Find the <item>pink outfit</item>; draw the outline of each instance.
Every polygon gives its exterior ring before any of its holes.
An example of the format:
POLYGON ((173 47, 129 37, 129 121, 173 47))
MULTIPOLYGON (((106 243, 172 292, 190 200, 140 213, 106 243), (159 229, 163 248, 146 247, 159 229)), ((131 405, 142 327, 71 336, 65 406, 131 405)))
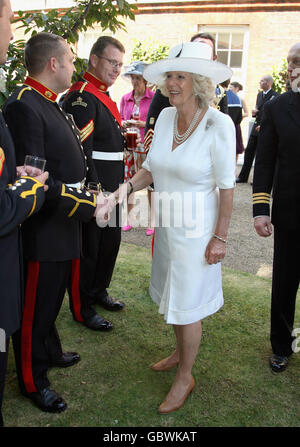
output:
MULTIPOLYGON (((134 90, 126 94, 121 98, 120 109, 121 116, 122 120, 127 120, 131 119, 132 113, 134 106, 134 90)), ((140 120, 146 122, 149 107, 153 97, 155 93, 148 88, 146 88, 144 95, 141 99, 139 106, 140 120)), ((143 143, 144 139, 144 132, 145 128, 140 128, 141 140, 143 143)))

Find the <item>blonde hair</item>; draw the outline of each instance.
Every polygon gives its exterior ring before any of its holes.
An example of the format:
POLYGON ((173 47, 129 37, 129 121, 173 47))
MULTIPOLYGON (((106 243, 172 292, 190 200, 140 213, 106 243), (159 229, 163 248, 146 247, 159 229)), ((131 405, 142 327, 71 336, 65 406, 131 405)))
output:
MULTIPOLYGON (((192 77, 193 83, 193 88, 194 94, 198 101, 200 107, 204 107, 210 105, 213 101, 215 97, 215 87, 212 82, 210 78, 194 73, 190 73, 192 77)), ((164 96, 169 97, 168 91, 166 87, 166 73, 162 82, 158 87, 161 91, 164 96)))

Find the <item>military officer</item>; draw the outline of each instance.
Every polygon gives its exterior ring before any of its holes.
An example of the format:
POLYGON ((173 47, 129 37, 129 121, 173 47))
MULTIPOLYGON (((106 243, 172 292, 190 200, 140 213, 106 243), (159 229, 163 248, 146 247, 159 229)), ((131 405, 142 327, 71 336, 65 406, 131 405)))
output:
POLYGON ((287 69, 292 89, 267 102, 264 106, 264 110, 259 134, 253 181, 253 207, 254 227, 260 237, 270 237, 274 230, 274 248, 271 303, 271 318, 270 339, 273 353, 269 360, 271 370, 276 373, 284 371, 288 365, 290 356, 297 351, 297 328, 293 329, 294 323, 297 292, 299 287, 300 275, 298 249, 300 249, 299 235, 300 225, 300 143, 300 95, 299 91, 300 49, 300 41, 290 48, 287 58, 287 69), (271 205, 271 192, 272 194, 272 209, 271 205))
POLYGON ((83 188, 86 175, 87 163, 78 132, 71 118, 56 103, 58 93, 65 91, 70 85, 74 70, 73 55, 69 46, 63 38, 49 33, 38 33, 29 39, 25 48, 25 62, 29 75, 22 86, 11 95, 5 105, 3 112, 15 143, 17 162, 22 163, 26 154, 36 155, 46 159, 46 167, 49 172, 48 189, 45 202, 41 210, 22 225, 23 249, 25 260, 25 303, 21 329, 14 338, 18 362, 17 369, 22 393, 33 401, 41 410, 51 412, 60 412, 66 409, 67 403, 51 388, 47 373, 49 366, 69 366, 80 360, 79 354, 73 352, 63 353, 55 326, 55 321, 61 306, 72 269, 72 262, 78 258, 80 253, 80 221, 92 220, 96 207, 96 196, 83 188))
MULTIPOLYGON (((92 161, 86 182, 96 182, 106 191, 114 192, 124 180, 124 156, 125 140, 121 130, 121 121, 120 114, 116 105, 108 95, 107 89, 114 84, 121 71, 125 49, 119 41, 111 37, 101 36, 94 44, 90 53, 88 69, 83 75, 83 79, 72 86, 64 100, 63 108, 72 115, 79 130, 85 153, 92 161)), ((83 225, 83 250, 78 270, 80 279, 79 284, 73 281, 70 290, 74 318, 94 330, 112 330, 112 324, 96 313, 93 304, 98 303, 107 309, 115 311, 120 310, 124 307, 123 303, 112 298, 107 292, 111 279, 119 249, 121 237, 121 230, 117 212, 116 221, 100 229, 94 220, 83 225), (74 310, 75 305, 78 311, 74 310)))
MULTIPOLYGON (((15 151, 10 134, 1 112, 0 113, 0 292, 0 422, 0 426, 3 426, 3 419, 1 410, 8 353, 9 337, 20 327, 22 308, 22 269, 20 239, 20 225, 25 219, 39 210, 44 200, 44 183, 49 174, 45 173, 35 178, 28 177, 25 169, 20 167, 16 170, 15 151)), ((5 63, 8 45, 13 36, 11 30, 10 21, 13 15, 11 9, 10 0, 0 0, 0 64, 5 63)))

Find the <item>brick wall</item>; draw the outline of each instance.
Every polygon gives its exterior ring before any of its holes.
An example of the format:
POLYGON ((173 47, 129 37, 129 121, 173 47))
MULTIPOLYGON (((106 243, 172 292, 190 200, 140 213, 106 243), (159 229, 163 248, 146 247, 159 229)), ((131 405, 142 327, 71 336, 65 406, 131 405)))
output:
MULTIPOLYGON (((254 106, 259 86, 259 80, 262 75, 271 73, 272 66, 278 64, 287 56, 288 50, 292 45, 300 40, 300 31, 299 27, 300 17, 300 11, 292 12, 280 11, 282 12, 205 13, 181 13, 137 14, 135 22, 125 21, 127 32, 122 31, 114 35, 126 46, 126 54, 125 61, 130 62, 131 51, 133 44, 133 38, 140 40, 150 38, 172 46, 182 41, 189 41, 191 36, 198 31, 198 25, 249 25, 249 45, 246 84, 243 89, 249 113, 254 106)), ((119 102, 121 95, 130 90, 130 86, 121 79, 116 82, 114 90, 115 101, 119 102)), ((248 119, 243 123, 243 131, 244 139, 247 138, 248 128, 248 119)))

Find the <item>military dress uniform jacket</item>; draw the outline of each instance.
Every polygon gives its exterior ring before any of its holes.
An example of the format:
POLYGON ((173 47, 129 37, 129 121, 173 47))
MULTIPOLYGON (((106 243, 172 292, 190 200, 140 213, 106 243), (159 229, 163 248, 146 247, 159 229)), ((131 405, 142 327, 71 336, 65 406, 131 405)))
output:
POLYGON ((35 179, 28 177, 16 178, 16 165, 14 147, 10 134, 1 112, 0 113, 0 328, 4 330, 8 338, 11 335, 19 328, 21 319, 23 287, 22 280, 22 270, 20 238, 20 224, 29 216, 39 210, 44 200, 44 192, 43 185, 35 179))
POLYGON ((272 223, 281 229, 294 230, 299 230, 300 226, 300 94, 290 90, 264 105, 264 114, 259 134, 253 184, 253 216, 270 215, 270 204, 271 192, 273 187, 272 223))
POLYGON ((4 115, 11 132, 16 148, 17 163, 22 165, 26 154, 36 155, 47 160, 45 169, 49 172, 48 189, 45 203, 39 213, 33 216, 22 225, 24 252, 25 259, 43 262, 64 261, 80 257, 80 226, 79 221, 87 221, 91 219, 94 213, 96 205, 96 196, 80 188, 86 177, 87 169, 87 162, 81 145, 79 133, 71 117, 66 114, 56 103, 57 95, 38 82, 31 78, 27 78, 24 85, 16 90, 7 101, 4 108, 4 115))
POLYGON ((82 81, 74 84, 64 99, 63 106, 64 110, 72 115, 76 124, 79 129, 84 150, 88 160, 92 159, 92 163, 88 172, 87 181, 92 181, 101 184, 104 190, 114 192, 124 180, 124 150, 126 146, 126 142, 121 130, 121 121, 119 112, 116 105, 105 93, 107 86, 89 72, 85 72, 82 81), (100 96, 108 104, 104 104, 99 98, 100 96))

